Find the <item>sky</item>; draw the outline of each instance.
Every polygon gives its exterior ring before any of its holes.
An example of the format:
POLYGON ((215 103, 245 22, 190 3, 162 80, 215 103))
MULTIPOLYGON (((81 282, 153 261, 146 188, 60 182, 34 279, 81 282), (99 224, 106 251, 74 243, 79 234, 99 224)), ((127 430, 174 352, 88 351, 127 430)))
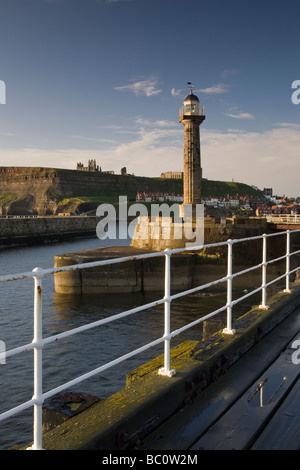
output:
POLYGON ((134 175, 158 177, 164 171, 183 171, 183 149, 184 127, 178 120, 178 113, 189 90, 187 82, 193 82, 193 91, 205 108, 206 119, 201 126, 201 162, 204 178, 245 183, 262 188, 272 188, 275 195, 300 196, 299 180, 300 170, 300 82, 299 56, 300 0, 151 0, 0 0, 0 166, 34 166, 76 169, 77 162, 87 163, 93 157, 103 171, 113 170, 118 175, 123 166, 134 175))

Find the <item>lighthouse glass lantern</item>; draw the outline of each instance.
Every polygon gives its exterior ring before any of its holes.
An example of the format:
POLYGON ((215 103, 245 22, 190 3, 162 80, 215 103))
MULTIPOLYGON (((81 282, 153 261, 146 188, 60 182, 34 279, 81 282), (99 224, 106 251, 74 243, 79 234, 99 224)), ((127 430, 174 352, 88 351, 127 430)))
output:
POLYGON ((204 116, 204 106, 200 111, 200 102, 197 96, 193 94, 193 87, 192 85, 189 81, 188 83, 190 86, 190 93, 185 99, 183 103, 183 107, 181 108, 179 112, 179 116, 180 120, 185 118, 183 117, 190 118, 191 118, 199 116, 204 116))
POLYGON ((186 115, 200 115, 199 102, 199 100, 195 95, 191 94, 189 95, 188 95, 183 104, 183 114, 186 115))

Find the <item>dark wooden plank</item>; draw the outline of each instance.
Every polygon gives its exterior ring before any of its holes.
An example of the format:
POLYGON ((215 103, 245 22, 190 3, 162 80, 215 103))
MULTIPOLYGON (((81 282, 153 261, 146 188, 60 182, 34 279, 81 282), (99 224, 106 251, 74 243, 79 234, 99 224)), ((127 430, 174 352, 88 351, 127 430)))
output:
POLYGON ((275 414, 264 431, 258 438, 252 447, 253 450, 262 450, 266 449, 273 450, 300 450, 300 382, 299 380, 292 389, 286 399, 275 414))
POLYGON ((300 375, 300 367, 294 364, 291 358, 294 351, 290 345, 266 371, 234 405, 229 409, 227 413, 204 434, 191 448, 191 450, 198 450, 202 449, 213 450, 229 450, 233 449, 240 450, 250 448, 257 437, 291 390, 300 375))

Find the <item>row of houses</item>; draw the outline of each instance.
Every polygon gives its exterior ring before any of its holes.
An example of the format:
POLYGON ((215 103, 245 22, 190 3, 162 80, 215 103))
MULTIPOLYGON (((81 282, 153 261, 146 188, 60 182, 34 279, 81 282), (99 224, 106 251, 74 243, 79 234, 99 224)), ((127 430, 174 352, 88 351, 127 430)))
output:
POLYGON ((256 210, 256 216, 262 217, 270 215, 299 215, 300 213, 300 204, 290 204, 289 205, 285 205, 263 206, 259 206, 256 210))
POLYGON ((178 202, 182 203, 183 201, 183 194, 172 193, 152 192, 138 192, 136 197, 136 201, 141 202, 165 202, 169 201, 174 202, 178 202))
MULTIPOLYGON (((284 214, 296 215, 300 214, 300 201, 296 201, 296 203, 288 203, 284 202, 283 204, 270 205, 266 204, 266 199, 257 199, 259 198, 252 199, 246 196, 229 196, 225 197, 205 197, 201 199, 206 207, 223 208, 240 208, 246 210, 252 210, 255 215, 261 217, 284 214)), ((138 192, 136 198, 136 202, 175 202, 182 203, 184 199, 183 194, 173 193, 151 192, 138 192)))
POLYGON ((236 196, 227 196, 226 198, 224 197, 206 197, 202 198, 202 202, 203 202, 205 206, 219 208, 229 207, 234 208, 242 207, 245 209, 251 209, 251 202, 250 198, 246 197, 236 196))
MULTIPOLYGON (((254 202, 252 202, 250 198, 246 197, 234 196, 226 198, 221 197, 219 198, 210 197, 202 198, 204 205, 209 207, 242 207, 245 209, 252 209, 254 202)), ((178 202, 182 203, 184 199, 183 194, 172 193, 152 192, 138 192, 136 197, 136 201, 141 202, 162 202, 171 201, 178 202)), ((259 203, 255 202, 255 209, 259 203)), ((260 204, 265 201, 259 201, 260 204)))

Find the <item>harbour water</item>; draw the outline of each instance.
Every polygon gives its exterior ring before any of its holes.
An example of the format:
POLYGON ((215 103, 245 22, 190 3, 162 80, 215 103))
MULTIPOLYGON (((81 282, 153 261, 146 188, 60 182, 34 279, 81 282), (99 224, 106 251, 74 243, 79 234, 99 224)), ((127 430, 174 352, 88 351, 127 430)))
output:
MULTIPOLYGON (((164 327, 163 304, 111 323, 103 327, 92 329, 43 348, 43 392, 51 390, 72 379, 162 336, 164 327)), ((46 276, 43 281, 43 336, 47 337, 146 303, 163 297, 163 293, 107 294, 77 296, 55 294, 53 276, 46 276)), ((33 279, 0 283, 0 340, 5 343, 6 350, 31 342, 33 337, 33 279)), ((94 238, 50 245, 16 248, 0 251, 0 274, 12 274, 31 271, 35 267, 49 268, 53 266, 54 255, 108 245, 127 245, 131 240, 101 240, 94 238)), ((33 394, 33 353, 30 351, 11 358, 7 358, 5 364, 0 364, 0 412, 3 412, 25 401, 30 400, 33 394)), ((78 385, 72 391, 88 393, 104 399, 124 387, 126 373, 164 352, 162 344, 78 385)), ((171 311, 171 331, 224 305, 226 286, 222 289, 206 291, 172 302, 171 311)), ((16 416, 0 422, 0 450, 4 450, 16 445, 25 445, 32 441, 32 407, 16 416)), ((173 339, 172 346, 187 339, 202 339, 202 324, 173 339)), ((237 315, 246 312, 253 303, 258 303, 257 297, 251 297, 239 305, 237 315)))

